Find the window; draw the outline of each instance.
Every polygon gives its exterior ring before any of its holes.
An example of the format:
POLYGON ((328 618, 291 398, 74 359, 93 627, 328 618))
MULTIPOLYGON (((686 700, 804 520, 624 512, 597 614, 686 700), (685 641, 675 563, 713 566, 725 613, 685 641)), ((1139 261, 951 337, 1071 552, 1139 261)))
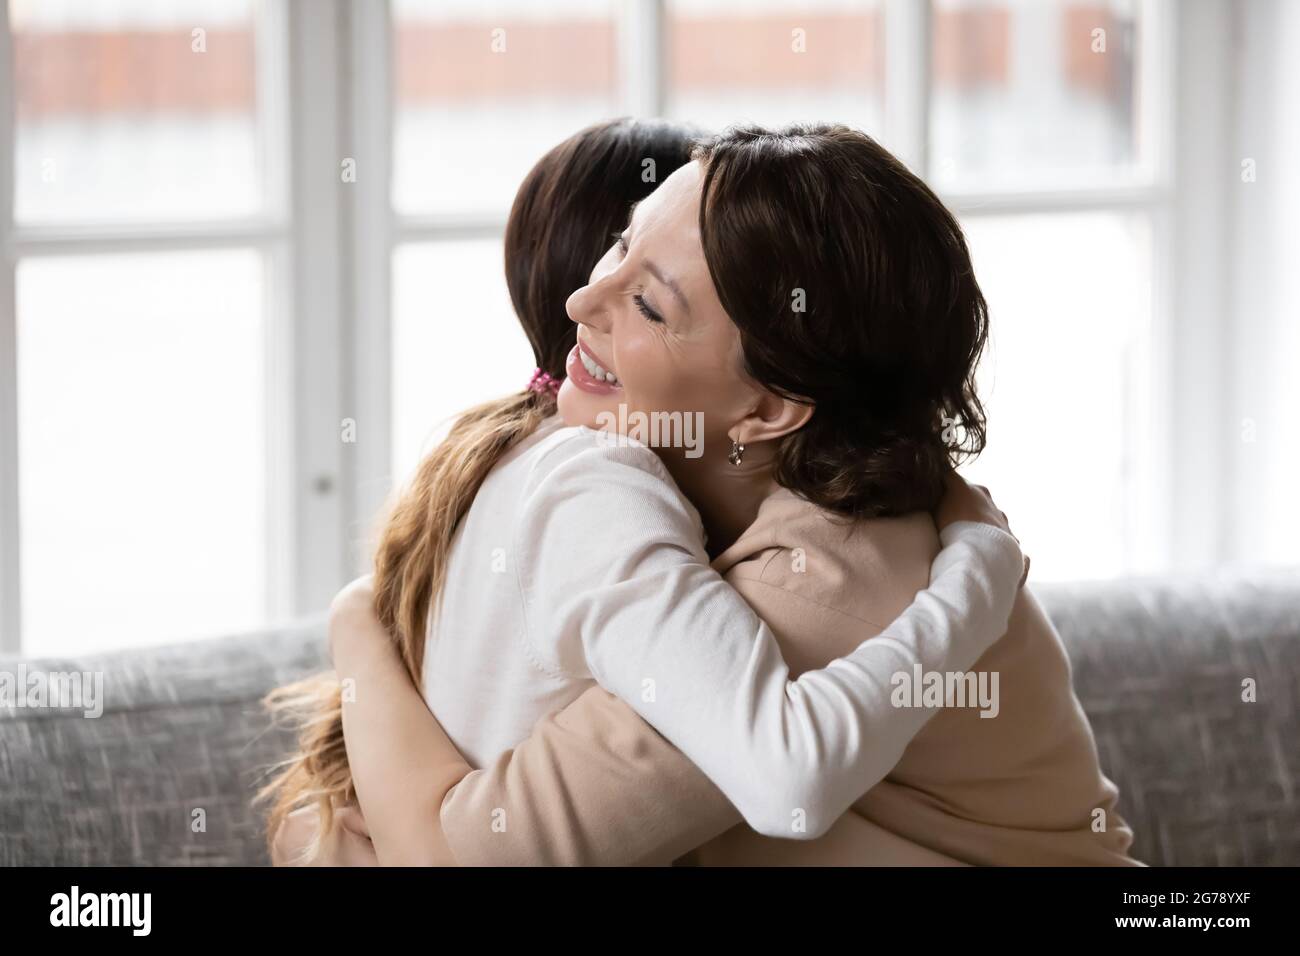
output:
POLYGON ((14 219, 21 224, 147 223, 251 217, 263 210, 266 196, 258 131, 255 8, 253 0, 91 4, 42 0, 9 0, 16 102, 14 219))
POLYGON ((537 158, 569 133, 618 112, 617 4, 606 0, 569 0, 541 5, 523 0, 489 4, 435 0, 397 0, 392 7, 393 180, 392 206, 403 241, 394 249, 392 273, 392 467, 398 481, 410 472, 439 424, 467 406, 519 388, 532 370, 532 354, 514 316, 504 285, 500 234, 516 189, 537 158))
POLYGON ((1157 25, 1137 15, 1138 0, 936 0, 932 15, 932 99, 928 126, 931 138, 932 176, 942 188, 1057 188, 1079 183, 1114 182, 1132 178, 1152 144, 1144 138, 1138 93, 1142 70, 1159 67, 1140 60, 1140 33, 1157 25))
POLYGON ((746 120, 768 126, 817 120, 843 122, 868 130, 878 129, 883 113, 884 58, 883 21, 879 3, 793 2, 745 5, 741 8, 711 0, 670 0, 666 5, 667 28, 663 69, 666 74, 666 115, 715 131, 746 120))
POLYGON ((1141 91, 1154 89, 1166 65, 1151 54, 1167 25, 1155 5, 1126 0, 936 0, 930 17, 929 180, 960 213, 990 310, 991 344, 979 378, 990 421, 989 446, 968 474, 993 489, 1033 557, 1036 580, 1109 577, 1158 567, 1152 544, 1161 519, 1153 464, 1160 430, 1152 404, 1154 383, 1160 379, 1153 282, 1169 250, 1157 222, 1168 214, 1158 104, 1141 91))
POLYGON ((1151 366, 1151 229, 1147 217, 1130 211, 1062 212, 967 217, 966 229, 981 287, 991 307, 991 344, 980 370, 979 389, 990 421, 987 450, 968 468, 970 480, 989 486, 1033 559, 1035 580, 1110 576, 1143 568, 1142 544, 1150 512, 1143 507, 1150 477, 1140 470, 1154 431, 1144 390, 1151 366))
POLYGON ((864 128, 924 175, 962 219, 991 309, 992 347, 980 378, 991 421, 988 450, 969 473, 994 488, 1034 558, 1037 580, 1103 576, 1173 567, 1184 550, 1215 564, 1223 529, 1207 526, 1192 550, 1170 525, 1223 490, 1201 451, 1175 438, 1207 410, 1196 390, 1212 387, 1221 356, 1178 330, 1212 328, 1222 317, 1199 303, 1226 291, 1212 261, 1216 172, 1197 148, 1227 130, 1224 101, 1193 68, 1227 49, 1226 16, 1156 0, 746 0, 367 0, 0 0, 0 73, 10 94, 0 116, 0 410, 0 651, 49 654, 213 635, 323 609, 332 593, 366 562, 381 505, 448 418, 468 404, 519 387, 533 364, 503 288, 501 236, 510 201, 523 174, 546 149, 586 123, 614 115, 668 116, 710 129, 743 121, 839 120, 864 128), (1220 46, 1175 58, 1189 37, 1220 46), (1176 131, 1202 137, 1175 157, 1176 131))
POLYGON ((470 238, 409 242, 398 246, 393 255, 393 291, 392 364, 393 372, 392 473, 397 481, 410 475, 444 423, 463 408, 519 389, 533 367, 532 351, 516 320, 502 278, 502 241, 498 238, 470 238))
POLYGON ((504 3, 452 2, 445 0, 395 0, 393 7, 393 91, 394 97, 393 204, 398 215, 462 214, 472 216, 493 213, 503 217, 516 188, 537 157, 568 133, 618 111, 616 32, 617 3, 606 0, 564 0, 542 4, 519 0, 504 3), (465 144, 472 144, 473 164, 466 164, 465 144))
POLYGON ((249 249, 30 257, 20 261, 17 273, 19 452, 25 645, 36 653, 90 651, 111 643, 169 641, 188 634, 177 624, 193 620, 189 634, 229 632, 263 623, 267 612, 267 556, 263 262, 249 249))
POLYGON ((628 4, 622 15, 604 3, 547 4, 544 20, 534 4, 450 5, 403 0, 393 5, 395 115, 393 204, 396 216, 421 218, 405 232, 427 243, 397 248, 393 276, 393 475, 408 474, 438 422, 465 405, 515 387, 530 358, 501 290, 499 237, 505 205, 529 164, 550 145, 591 119, 628 110, 637 90, 642 110, 716 129, 738 122, 843 121, 871 132, 922 171, 963 219, 990 307, 993 341, 980 378, 991 420, 989 448, 969 473, 991 486, 1022 532, 1039 580, 1115 575, 1151 567, 1158 510, 1151 507, 1156 476, 1144 463, 1156 426, 1147 392, 1154 378, 1152 281, 1164 251, 1153 222, 1163 211, 1154 105, 1139 96, 1166 65, 1149 56, 1149 38, 1165 27, 1152 5, 1133 0, 937 0, 933 4, 791 0, 741 4, 684 0, 628 4), (653 52, 636 60, 620 60, 619 31, 637 31, 653 52), (1077 433, 1087 404, 1087 451, 1077 433), (472 164, 455 144, 472 144, 472 164))
POLYGON ((21 648, 28 654, 70 653, 129 644, 167 642, 261 625, 273 610, 270 421, 274 325, 284 318, 269 306, 276 281, 277 168, 283 153, 267 124, 277 90, 274 57, 284 60, 271 6, 251 0, 100 3, 8 0, 6 24, 13 97, 4 142, 13 162, 3 227, 13 253, 11 319, 0 326, 6 338, 4 452, 16 462, 2 476, 5 537, 5 645, 15 648, 16 607, 21 607, 21 648))

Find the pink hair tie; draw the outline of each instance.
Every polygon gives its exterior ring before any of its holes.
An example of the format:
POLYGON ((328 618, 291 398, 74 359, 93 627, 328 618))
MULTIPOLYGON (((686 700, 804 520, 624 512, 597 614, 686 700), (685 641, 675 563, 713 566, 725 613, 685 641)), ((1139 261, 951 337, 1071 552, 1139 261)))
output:
POLYGON ((530 390, 540 393, 553 395, 557 393, 561 385, 561 380, 555 378, 539 367, 534 370, 533 375, 528 385, 530 390))

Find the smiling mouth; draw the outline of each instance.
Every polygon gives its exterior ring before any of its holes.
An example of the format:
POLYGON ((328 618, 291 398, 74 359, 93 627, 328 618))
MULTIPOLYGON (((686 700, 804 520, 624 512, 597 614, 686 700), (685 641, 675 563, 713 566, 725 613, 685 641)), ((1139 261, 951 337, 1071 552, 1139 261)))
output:
POLYGON ((579 358, 585 370, 598 382, 603 382, 617 387, 621 385, 619 379, 592 356, 579 341, 578 346, 579 358))

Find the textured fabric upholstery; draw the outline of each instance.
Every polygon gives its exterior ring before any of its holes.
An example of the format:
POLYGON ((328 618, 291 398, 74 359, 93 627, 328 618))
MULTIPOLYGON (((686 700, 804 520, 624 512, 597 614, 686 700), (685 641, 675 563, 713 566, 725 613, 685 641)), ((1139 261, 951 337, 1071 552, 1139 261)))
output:
MULTIPOLYGON (((223 639, 82 658, 27 661, 28 670, 104 672, 104 713, 88 720, 78 712, 0 708, 0 865, 260 864, 268 862, 260 818, 249 804, 264 769, 285 754, 292 741, 287 733, 272 730, 259 701, 270 688, 325 666, 323 620, 296 627, 223 639), (195 810, 204 810, 206 832, 194 832, 195 810)), ((0 659, 0 671, 17 671, 17 661, 0 659)))
POLYGON ((1300 573, 1276 573, 1262 576, 1055 586, 1036 588, 1064 639, 1071 658, 1075 687, 1094 729, 1103 768, 1121 789, 1119 809, 1135 830, 1134 856, 1153 865, 1300 865, 1300 573), (1255 681, 1256 703, 1243 702, 1243 680, 1255 681))
MULTIPOLYGON (((1112 582, 1035 587, 1068 645, 1078 694, 1096 732, 1103 768, 1121 789, 1120 810, 1136 831, 1135 856, 1151 865, 1300 863, 1300 573, 1246 577, 1112 582), (1256 703, 1242 702, 1243 679, 1256 681, 1256 703)), ((210 641, 67 660, 28 661, 28 670, 104 672, 104 714, 95 720, 67 711, 0 707, 0 865, 260 864, 267 861, 259 816, 249 803, 261 774, 291 743, 284 731, 272 730, 258 702, 271 687, 324 667, 324 623, 317 619, 294 627, 210 641), (206 829, 197 831, 195 810, 203 810, 206 829)), ((0 671, 16 672, 17 660, 0 660, 0 671)))

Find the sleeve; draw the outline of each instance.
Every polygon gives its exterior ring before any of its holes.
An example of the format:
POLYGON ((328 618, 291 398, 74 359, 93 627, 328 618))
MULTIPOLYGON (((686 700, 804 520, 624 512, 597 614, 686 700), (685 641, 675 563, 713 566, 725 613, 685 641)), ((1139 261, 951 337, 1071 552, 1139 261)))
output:
POLYGON ((924 708, 895 708, 891 703, 891 677, 920 665, 926 670, 966 670, 1004 633, 1022 572, 1022 557, 1014 538, 990 526, 962 522, 945 530, 945 548, 935 560, 931 585, 886 632, 865 641, 852 654, 792 681, 772 632, 707 563, 694 514, 651 453, 642 447, 591 448, 560 463, 530 490, 516 539, 529 643, 544 669, 594 679, 629 705, 707 775, 754 829, 767 836, 810 840, 823 834, 854 800, 885 776, 931 714, 924 708))
POLYGON ((527 739, 485 768, 471 773, 448 792, 441 808, 441 825, 457 862, 463 866, 590 866, 665 865, 741 822, 740 814, 696 766, 621 701, 599 687, 592 687, 564 709, 541 720, 527 739))

